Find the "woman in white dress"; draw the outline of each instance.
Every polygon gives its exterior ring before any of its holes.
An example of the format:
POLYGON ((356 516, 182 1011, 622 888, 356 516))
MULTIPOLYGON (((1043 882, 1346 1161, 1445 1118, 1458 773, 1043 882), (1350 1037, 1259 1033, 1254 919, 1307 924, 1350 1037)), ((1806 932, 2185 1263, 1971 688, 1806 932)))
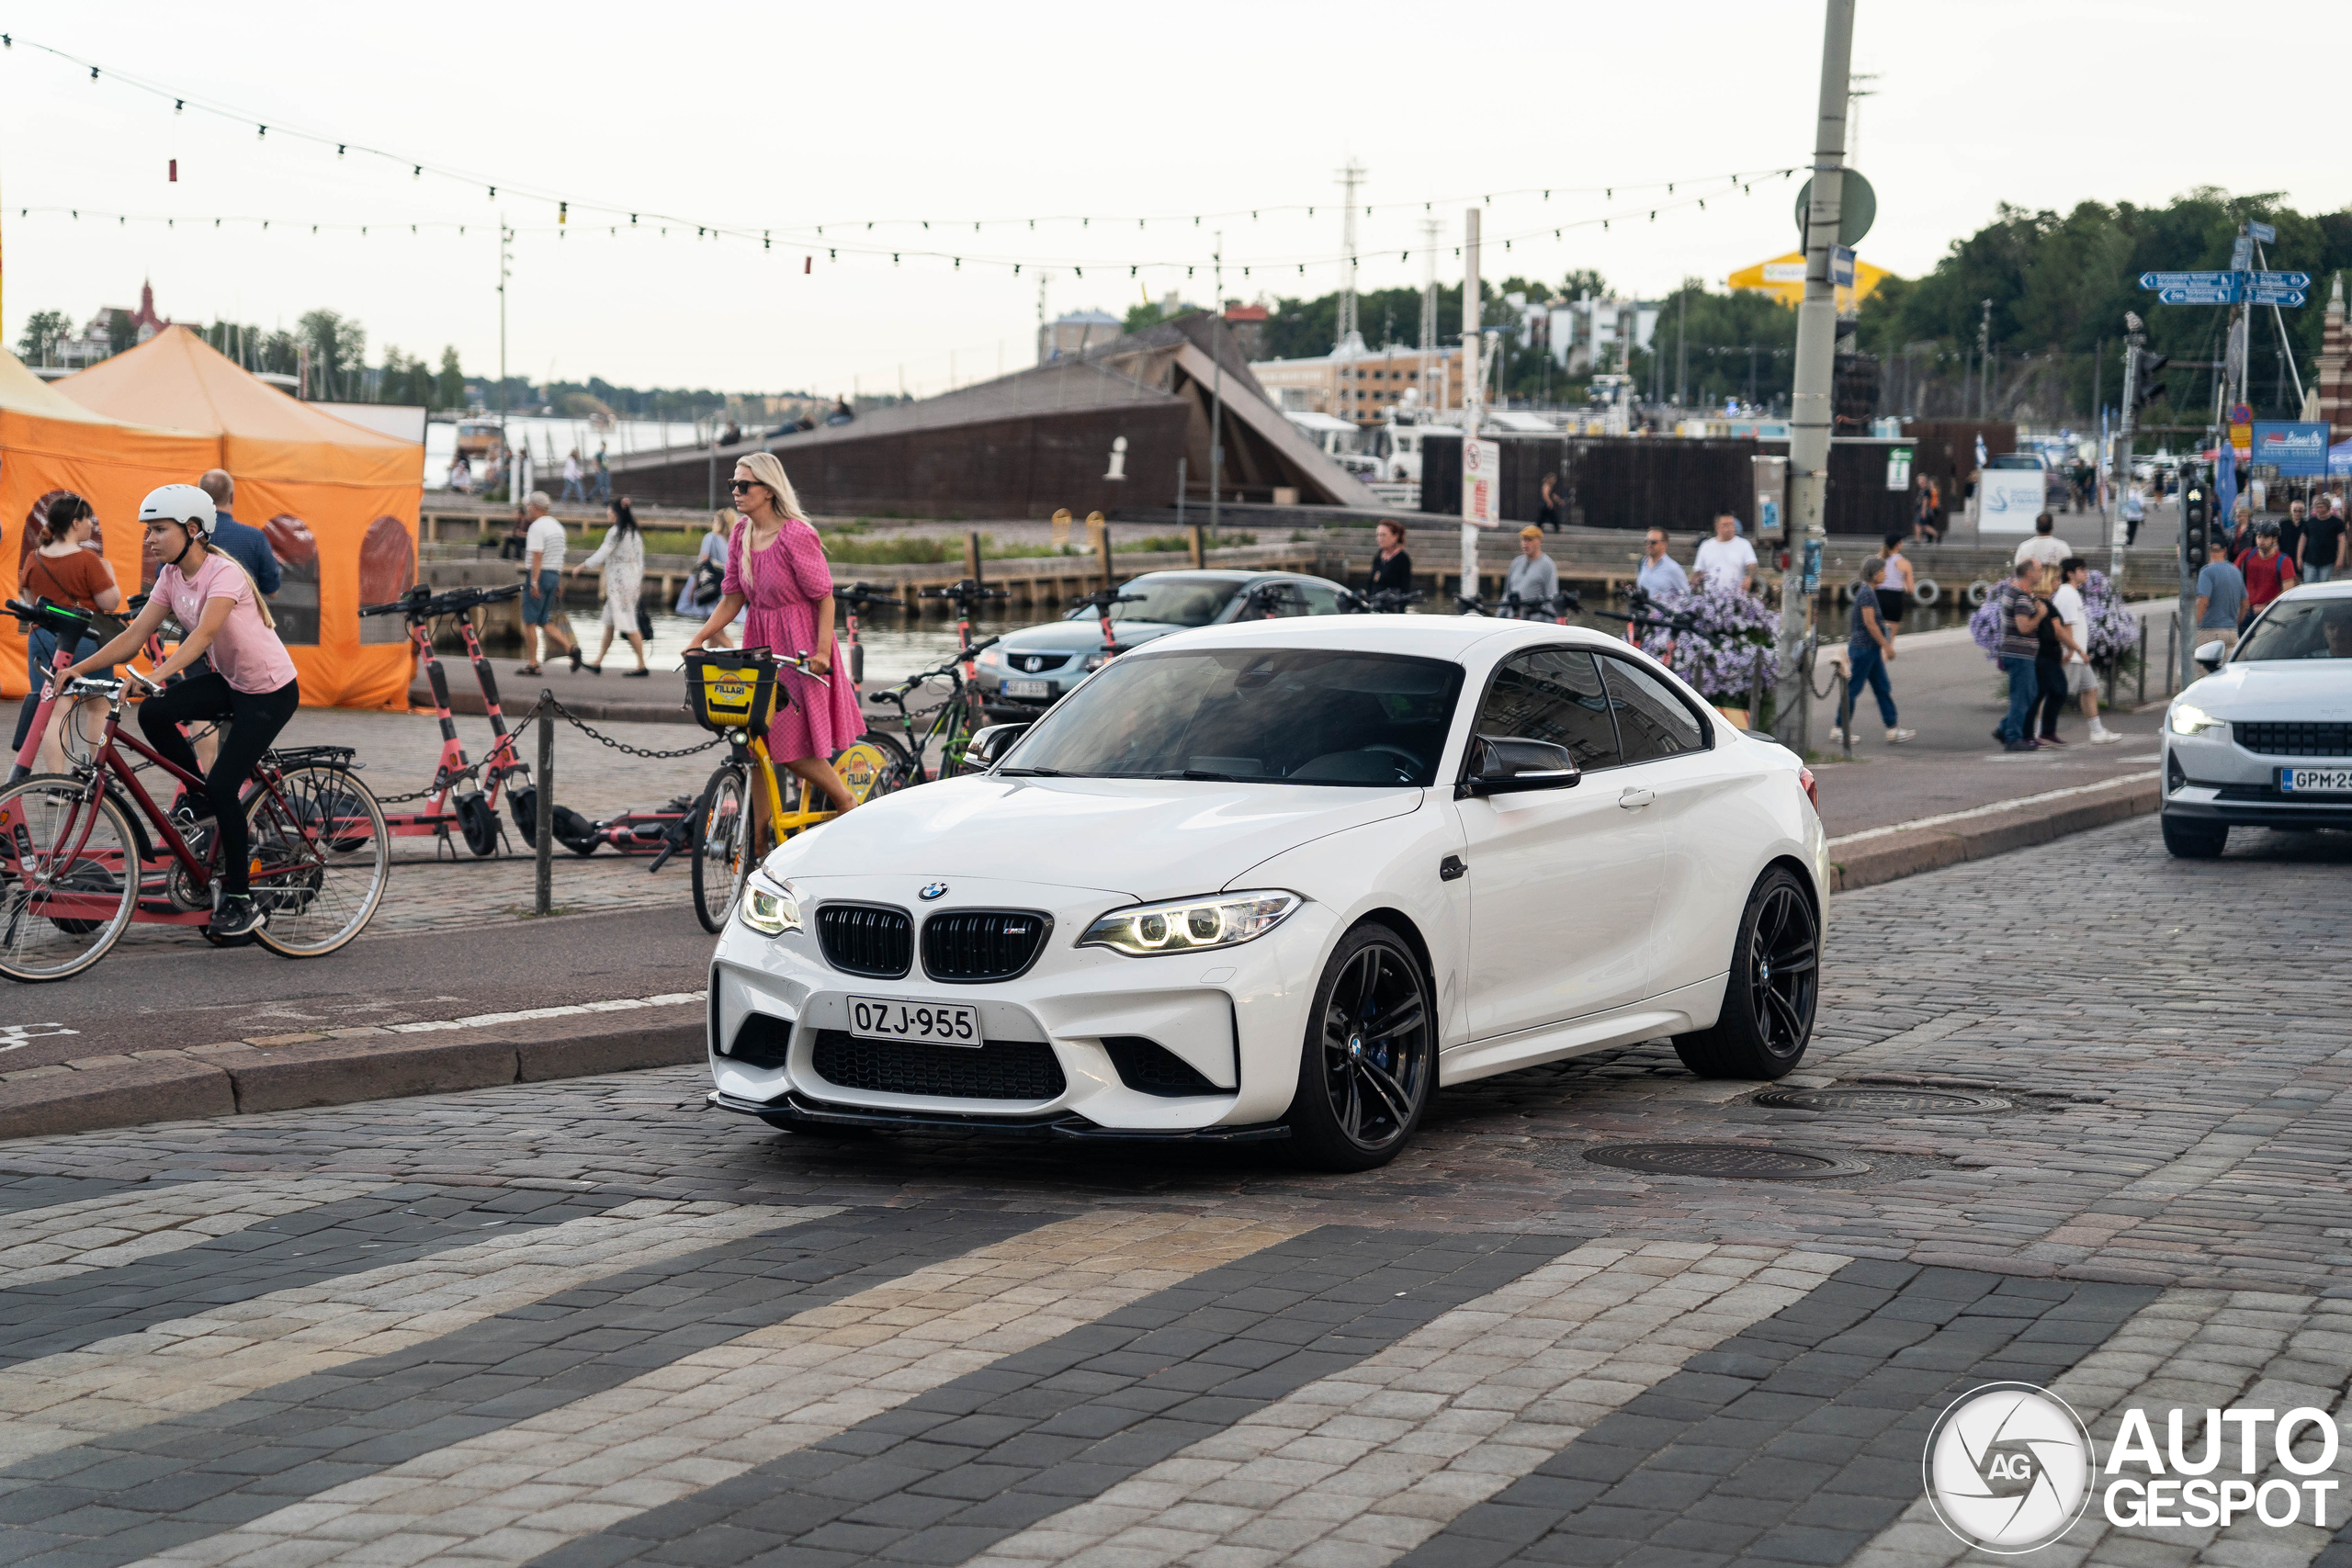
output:
POLYGON ((596 660, 586 667, 599 674, 617 630, 626 636, 637 660, 637 669, 624 672, 628 677, 650 677, 638 620, 638 604, 644 570, 644 552, 641 536, 628 499, 624 496, 607 503, 613 522, 598 549, 572 570, 575 574, 602 567, 603 574, 602 640, 596 660))

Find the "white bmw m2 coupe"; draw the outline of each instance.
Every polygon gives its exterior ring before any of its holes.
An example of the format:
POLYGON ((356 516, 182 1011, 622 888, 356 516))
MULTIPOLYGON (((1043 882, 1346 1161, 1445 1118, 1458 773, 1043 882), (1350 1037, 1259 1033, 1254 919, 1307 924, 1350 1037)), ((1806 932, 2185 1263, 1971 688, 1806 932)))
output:
POLYGON ((989 771, 890 795, 783 845, 754 872, 712 959, 707 1010, 714 1103, 787 1127, 956 1128, 1096 1139, 1285 1140, 1304 1164, 1343 1171, 1384 1164, 1408 1141, 1442 1086, 1664 1035, 1701 1075, 1771 1079, 1805 1052, 1818 999, 1827 858, 1810 774, 1789 750, 1736 729, 1651 658, 1597 633, 1553 625, 1426 616, 1345 616, 1210 627, 1167 637, 1106 665, 1028 728, 983 732, 989 771))

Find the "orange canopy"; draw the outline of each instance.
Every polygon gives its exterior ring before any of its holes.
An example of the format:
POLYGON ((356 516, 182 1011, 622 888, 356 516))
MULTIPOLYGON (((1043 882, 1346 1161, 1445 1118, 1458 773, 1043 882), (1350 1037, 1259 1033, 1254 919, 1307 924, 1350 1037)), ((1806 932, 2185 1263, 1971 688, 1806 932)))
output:
POLYGON ((326 414, 243 370, 187 328, 173 325, 141 344, 62 380, 54 389, 96 415, 199 433, 211 453, 202 464, 171 478, 191 483, 205 468, 224 468, 236 482, 231 514, 267 534, 285 579, 270 604, 298 670, 305 704, 352 706, 405 706, 411 665, 405 629, 397 617, 359 618, 358 605, 394 599, 416 581, 416 538, 424 471, 424 447, 326 414))

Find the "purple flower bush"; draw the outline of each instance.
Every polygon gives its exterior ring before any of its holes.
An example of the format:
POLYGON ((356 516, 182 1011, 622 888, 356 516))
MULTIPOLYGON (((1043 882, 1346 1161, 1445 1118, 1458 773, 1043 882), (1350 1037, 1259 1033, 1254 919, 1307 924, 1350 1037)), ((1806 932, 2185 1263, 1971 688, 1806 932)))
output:
MULTIPOLYGON (((2088 623, 2088 651, 2091 663, 2101 671, 2129 670, 2136 664, 2141 627, 2105 573, 2093 569, 2086 573, 2084 594, 2088 623)), ((1990 660, 1997 660, 2001 632, 1997 592, 1972 614, 1968 624, 1973 639, 1990 660)))
POLYGON ((1767 698, 1780 677, 1777 643, 1780 615, 1753 595, 1697 585, 1657 598, 1659 608, 1669 615, 1692 615, 1693 629, 1686 632, 1644 627, 1641 646, 1717 705, 1736 708, 1747 706, 1755 671, 1760 663, 1767 698))

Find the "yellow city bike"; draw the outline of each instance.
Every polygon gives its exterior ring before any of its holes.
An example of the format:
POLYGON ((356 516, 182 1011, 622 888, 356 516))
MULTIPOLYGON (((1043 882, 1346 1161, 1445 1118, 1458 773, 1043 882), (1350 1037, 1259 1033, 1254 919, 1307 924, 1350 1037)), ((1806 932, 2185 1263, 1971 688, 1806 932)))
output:
MULTIPOLYGON (((684 655, 689 709, 698 723, 729 741, 729 757, 714 771, 695 806, 691 878, 697 919, 714 935, 722 931, 755 861, 756 818, 764 818, 775 843, 838 816, 815 788, 796 777, 779 776, 764 740, 778 705, 791 700, 776 679, 780 670, 794 670, 824 686, 827 679, 810 669, 805 653, 780 660, 769 649, 694 649, 684 655)), ((864 736, 830 759, 856 802, 865 801, 892 760, 884 743, 864 736)))

